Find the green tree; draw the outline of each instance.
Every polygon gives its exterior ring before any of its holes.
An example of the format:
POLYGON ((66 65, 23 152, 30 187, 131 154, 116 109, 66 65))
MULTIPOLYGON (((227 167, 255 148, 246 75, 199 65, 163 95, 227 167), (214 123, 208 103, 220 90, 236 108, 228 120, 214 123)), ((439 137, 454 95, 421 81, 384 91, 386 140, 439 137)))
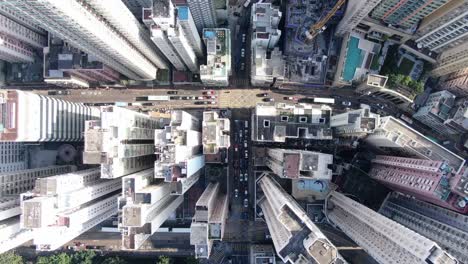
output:
POLYGON ((59 253, 59 254, 48 256, 42 256, 37 258, 36 264, 73 264, 72 259, 72 257, 65 253, 59 253))
POLYGON ((83 250, 77 252, 72 255, 72 260, 71 260, 73 264, 93 264, 93 259, 95 258, 96 254, 94 251, 88 250, 83 250))
POLYGON ((192 257, 188 257, 185 259, 185 263, 188 264, 199 264, 198 258, 197 260, 195 257, 191 256, 192 257))
POLYGON ((401 83, 403 86, 407 86, 408 87, 411 82, 413 82, 412 78, 409 76, 403 76, 401 83))
POLYGON ((127 261, 124 260, 118 257, 108 257, 100 264, 127 264, 127 261))
POLYGON ((161 256, 158 258, 158 262, 155 264, 171 264, 171 259, 169 257, 165 256, 161 256))
POLYGON ((0 263, 15 264, 23 264, 24 262, 21 256, 16 254, 14 251, 9 251, 2 254, 0 254, 0 263))

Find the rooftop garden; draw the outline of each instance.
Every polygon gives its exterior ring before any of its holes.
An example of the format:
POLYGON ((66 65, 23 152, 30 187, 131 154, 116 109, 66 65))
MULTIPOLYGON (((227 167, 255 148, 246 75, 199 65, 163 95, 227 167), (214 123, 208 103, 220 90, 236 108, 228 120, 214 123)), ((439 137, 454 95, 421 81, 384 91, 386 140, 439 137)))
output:
POLYGON ((410 77, 408 75, 398 74, 389 74, 388 77, 387 88, 394 90, 399 90, 399 92, 403 92, 403 94, 411 99, 415 99, 413 98, 424 91, 424 83, 420 81, 415 81, 410 77))

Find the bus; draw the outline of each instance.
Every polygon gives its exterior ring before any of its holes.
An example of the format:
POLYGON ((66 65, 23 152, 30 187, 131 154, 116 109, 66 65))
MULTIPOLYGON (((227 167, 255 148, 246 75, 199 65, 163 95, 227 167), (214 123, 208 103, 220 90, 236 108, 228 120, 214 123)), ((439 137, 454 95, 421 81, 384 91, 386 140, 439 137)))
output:
POLYGON ((330 104, 334 104, 335 103, 335 99, 333 98, 323 98, 315 97, 314 99, 314 103, 330 104))

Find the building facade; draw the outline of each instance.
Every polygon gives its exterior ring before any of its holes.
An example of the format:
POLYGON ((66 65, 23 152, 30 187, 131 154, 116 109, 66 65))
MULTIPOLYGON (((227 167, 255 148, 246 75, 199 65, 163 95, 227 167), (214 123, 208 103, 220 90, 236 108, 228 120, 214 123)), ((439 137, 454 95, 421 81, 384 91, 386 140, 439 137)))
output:
POLYGON ((453 256, 463 263, 468 263, 468 258, 466 238, 468 235, 468 228, 466 224, 468 221, 468 216, 422 201, 415 199, 396 193, 390 193, 380 208, 379 213, 424 236, 432 240, 437 243, 453 256))
POLYGON ((365 0, 358 0, 356 1, 349 1, 347 5, 345 14, 338 25, 337 30, 336 28, 335 34, 340 36, 347 32, 351 32, 363 19, 367 17, 370 12, 382 1, 380 0, 373 0, 369 1, 365 0))
POLYGON ((27 147, 24 143, 20 142, 0 142, 0 173, 11 172, 27 169, 28 168, 28 164, 27 147))
POLYGON ((199 33, 202 33, 203 29, 208 28, 213 28, 217 27, 217 18, 216 13, 215 4, 213 0, 187 0, 187 3, 190 9, 195 24, 197 28, 199 33))
POLYGON ((6 90, 0 92, 0 141, 23 141, 27 142, 44 141, 58 141, 62 142, 67 141, 79 141, 83 139, 82 133, 84 130, 85 120, 94 119, 99 116, 99 111, 97 108, 86 106, 81 103, 75 103, 49 97, 33 93, 16 90, 6 90))
POLYGON ((192 16, 190 8, 187 6, 177 6, 177 10, 178 20, 181 27, 190 45, 198 58, 202 58, 204 56, 203 49, 203 43, 192 16))
POLYGON ((433 262, 431 263, 458 263, 458 261, 442 249, 433 241, 374 211, 336 191, 332 191, 327 200, 326 216, 332 224, 339 228, 360 246, 379 263, 385 264, 396 263, 395 262, 408 264, 433 262))
MULTIPOLYGON (((203 84, 207 86, 229 86, 229 77, 231 74, 231 34, 229 29, 221 28, 203 28, 203 38, 207 51, 207 65, 200 65, 200 77, 203 84)), ((211 2, 210 0, 202 2, 211 2)))
POLYGON ((464 97, 468 96, 468 67, 467 67, 442 77, 442 79, 440 83, 440 88, 446 90, 447 90, 454 94, 458 96, 464 97))
POLYGON ((467 65, 468 61, 468 45, 464 44, 465 45, 460 45, 445 51, 440 54, 435 67, 431 72, 431 75, 435 77, 439 77, 465 69, 467 65))

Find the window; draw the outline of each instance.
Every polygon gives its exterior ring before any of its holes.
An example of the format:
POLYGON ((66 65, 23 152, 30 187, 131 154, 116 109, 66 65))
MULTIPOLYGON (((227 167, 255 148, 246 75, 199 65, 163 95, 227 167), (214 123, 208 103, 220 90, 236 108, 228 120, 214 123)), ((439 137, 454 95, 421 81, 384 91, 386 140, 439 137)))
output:
POLYGON ((287 122, 288 120, 288 116, 281 116, 281 121, 283 122, 287 122))
POLYGON ((264 120, 263 123, 264 127, 270 127, 270 120, 264 120))
POLYGON ((299 116, 299 121, 300 123, 304 123, 307 122, 307 117, 303 116, 301 116, 300 118, 299 116))

